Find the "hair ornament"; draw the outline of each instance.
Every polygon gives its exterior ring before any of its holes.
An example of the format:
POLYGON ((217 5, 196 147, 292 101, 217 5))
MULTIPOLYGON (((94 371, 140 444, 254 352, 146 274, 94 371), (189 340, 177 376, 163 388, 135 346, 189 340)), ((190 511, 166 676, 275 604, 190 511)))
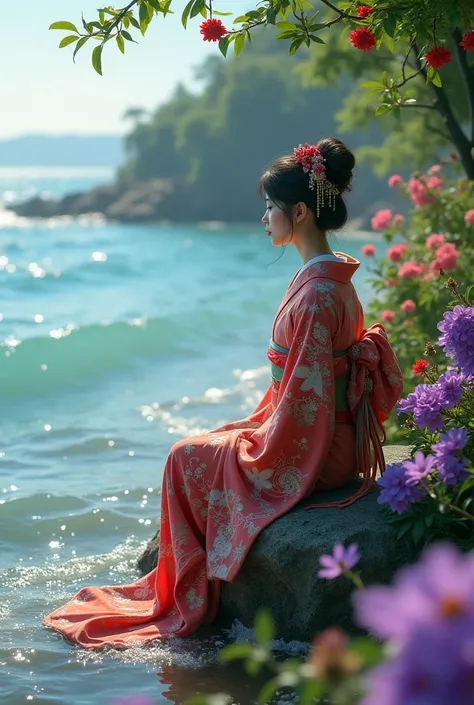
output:
POLYGON ((300 144, 297 148, 294 148, 294 153, 297 163, 301 164, 304 172, 309 174, 309 188, 316 191, 316 215, 319 216, 320 208, 324 207, 326 197, 330 208, 335 211, 335 197, 340 194, 339 189, 331 182, 326 178, 326 172, 325 159, 319 150, 316 146, 305 143, 304 145, 300 144))

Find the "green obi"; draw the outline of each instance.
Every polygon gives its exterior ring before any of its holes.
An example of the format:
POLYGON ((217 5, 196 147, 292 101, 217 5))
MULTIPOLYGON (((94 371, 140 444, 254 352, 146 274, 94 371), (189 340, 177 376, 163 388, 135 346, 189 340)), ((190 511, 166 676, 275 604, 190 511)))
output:
MULTIPOLYGON (((335 386, 334 392, 335 398, 335 412, 345 412, 349 411, 347 396, 350 378, 349 372, 338 376, 334 378, 335 386)), ((272 381, 276 383, 281 383, 284 371, 284 366, 277 365, 274 361, 270 360, 271 364, 271 373, 272 381)), ((277 353, 287 356, 290 350, 278 345, 272 340, 270 340, 270 348, 277 353)), ((347 354, 347 350, 333 352, 333 358, 343 357, 347 354)))

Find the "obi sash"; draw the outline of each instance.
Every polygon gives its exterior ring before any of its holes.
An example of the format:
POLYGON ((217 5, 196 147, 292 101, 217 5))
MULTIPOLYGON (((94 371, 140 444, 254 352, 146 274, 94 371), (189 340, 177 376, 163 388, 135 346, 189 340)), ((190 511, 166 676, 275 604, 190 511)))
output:
MULTIPOLYGON (((360 341, 345 350, 333 352, 335 371, 334 377, 335 411, 335 423, 354 423, 356 434, 356 474, 363 477, 361 487, 354 495, 342 501, 306 506, 305 510, 320 507, 347 507, 369 492, 375 482, 378 471, 381 475, 385 469, 385 461, 382 448, 385 437, 383 423, 400 397, 403 385, 403 378, 395 355, 389 344, 384 327, 380 324, 376 324, 363 331, 360 341)), ((268 352, 273 382, 278 386, 282 380, 286 361, 289 351, 271 340, 268 352)))

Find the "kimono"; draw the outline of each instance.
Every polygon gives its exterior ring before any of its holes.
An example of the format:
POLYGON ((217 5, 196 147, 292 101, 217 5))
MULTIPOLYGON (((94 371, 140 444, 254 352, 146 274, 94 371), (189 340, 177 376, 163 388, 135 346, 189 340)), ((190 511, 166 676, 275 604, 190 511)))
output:
POLYGON ((72 600, 43 619, 46 625, 62 633, 67 640, 92 649, 104 647, 121 648, 145 644, 166 635, 185 636, 216 617, 222 581, 233 582, 259 532, 314 491, 341 488, 360 474, 362 489, 339 506, 346 506, 369 490, 377 472, 384 469, 381 447, 382 426, 402 393, 402 374, 383 327, 377 324, 365 331, 362 308, 351 280, 360 263, 346 254, 342 260, 317 261, 293 277, 275 317, 268 352, 272 379, 259 405, 247 418, 177 442, 172 447, 165 466, 162 489, 159 564, 150 574, 126 586, 84 587, 72 600))

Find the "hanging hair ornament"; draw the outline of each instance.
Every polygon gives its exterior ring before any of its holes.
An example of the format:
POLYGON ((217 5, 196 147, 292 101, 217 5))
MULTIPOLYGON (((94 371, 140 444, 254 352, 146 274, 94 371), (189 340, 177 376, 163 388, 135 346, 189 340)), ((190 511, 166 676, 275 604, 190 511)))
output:
POLYGON ((293 150, 297 163, 301 164, 305 173, 309 173, 309 189, 314 190, 316 185, 316 214, 318 218, 320 213, 320 208, 324 207, 326 198, 327 198, 329 207, 335 210, 335 197, 340 194, 339 189, 331 182, 326 178, 326 168, 325 164, 326 160, 316 146, 307 144, 301 144, 293 150))

